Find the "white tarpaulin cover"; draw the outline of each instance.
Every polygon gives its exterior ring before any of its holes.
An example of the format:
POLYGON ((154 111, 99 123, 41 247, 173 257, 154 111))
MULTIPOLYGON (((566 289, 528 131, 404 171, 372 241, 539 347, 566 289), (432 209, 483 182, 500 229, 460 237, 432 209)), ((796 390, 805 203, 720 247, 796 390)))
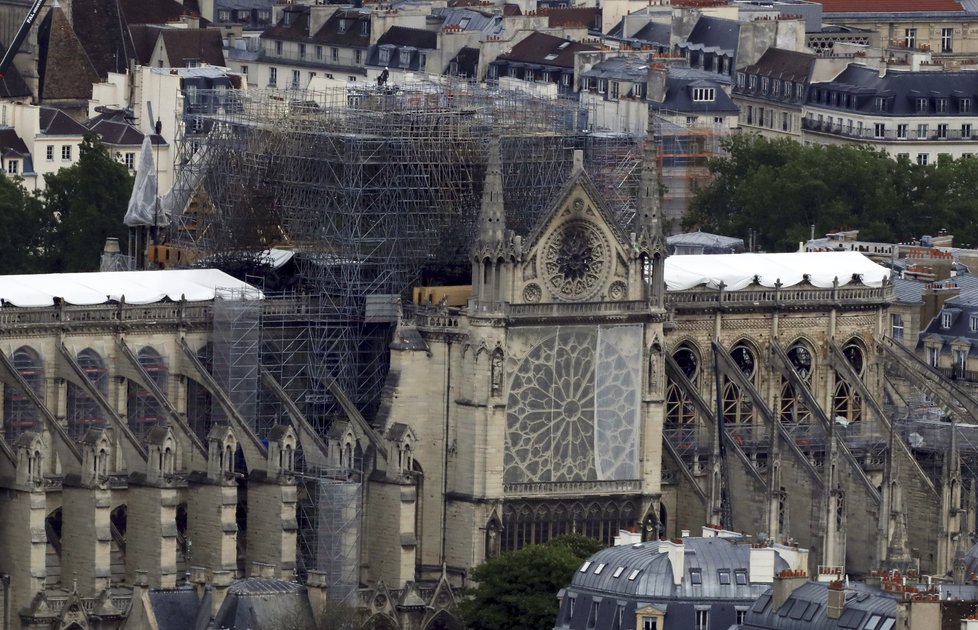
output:
POLYGON ((157 226, 164 226, 169 224, 169 218, 161 213, 157 207, 157 199, 158 187, 150 135, 144 136, 137 173, 124 220, 125 225, 129 227, 157 226))
POLYGON ((813 252, 758 254, 676 255, 666 259, 664 273, 667 289, 673 291, 688 289, 704 284, 711 288, 717 288, 722 280, 726 290, 739 290, 750 285, 757 275, 761 285, 772 288, 779 279, 783 287, 789 287, 802 282, 804 275, 808 274, 812 285, 823 288, 831 288, 836 277, 840 287, 850 283, 854 274, 860 274, 863 284, 878 288, 891 271, 879 265, 859 252, 842 252, 813 252))
POLYGON ((258 289, 216 269, 199 269, 195 270, 170 270, 14 275, 0 276, 0 299, 3 303, 19 307, 46 307, 54 304, 54 298, 60 298, 71 305, 95 305, 123 299, 129 304, 150 304, 165 300, 209 301, 218 296, 237 299, 262 299, 263 295, 258 289))

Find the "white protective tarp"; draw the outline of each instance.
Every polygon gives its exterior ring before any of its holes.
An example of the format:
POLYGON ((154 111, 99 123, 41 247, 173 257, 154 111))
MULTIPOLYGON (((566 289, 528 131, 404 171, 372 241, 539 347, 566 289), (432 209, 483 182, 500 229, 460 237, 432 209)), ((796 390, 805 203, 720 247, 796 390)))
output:
POLYGON ((192 302, 213 300, 217 296, 236 299, 262 299, 263 295, 258 289, 218 270, 200 269, 48 274, 0 276, 0 299, 4 304, 19 307, 45 307, 53 305, 56 297, 71 305, 93 305, 125 299, 127 304, 151 304, 167 299, 174 301, 185 299, 192 302))
POLYGON ((807 274, 812 285, 823 288, 831 288, 836 278, 840 286, 852 283, 853 274, 859 274, 863 284, 878 288, 891 271, 879 265, 859 252, 815 252, 756 254, 678 255, 667 258, 664 271, 667 290, 676 291, 704 285, 716 289, 722 281, 726 290, 736 291, 749 286, 757 275, 761 286, 772 287, 779 281, 785 288, 801 283, 807 274))
POLYGON ((169 223, 168 217, 162 214, 157 204, 158 185, 150 135, 146 134, 141 150, 137 173, 124 220, 125 225, 129 227, 163 226, 169 223))

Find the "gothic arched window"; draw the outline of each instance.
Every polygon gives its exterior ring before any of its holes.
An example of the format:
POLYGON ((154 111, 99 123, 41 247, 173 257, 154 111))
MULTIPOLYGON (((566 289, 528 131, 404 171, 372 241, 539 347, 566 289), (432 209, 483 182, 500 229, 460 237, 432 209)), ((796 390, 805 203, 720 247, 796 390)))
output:
MULTIPOLYGON (((128 391, 128 424, 139 439, 144 439, 152 428, 164 422, 164 415, 162 407, 152 393, 135 382, 130 381, 128 391)), ((146 346, 140 350, 137 356, 138 361, 143 370, 165 397, 167 393, 167 369, 162 357, 153 348, 146 346)))
MULTIPOLYGON (((37 431, 40 426, 40 412, 27 395, 17 387, 6 385, 4 389, 4 406, 3 413, 5 437, 10 445, 20 435, 26 431, 37 431)), ((12 358, 13 367, 33 393, 43 402, 44 398, 44 379, 43 364, 37 352, 25 345, 14 351, 12 358)))
MULTIPOLYGON (((91 427, 103 425, 103 412, 95 397, 85 388, 69 381, 67 389, 67 419, 69 436, 79 441, 91 427)), ((104 397, 108 395, 108 374, 104 362, 99 354, 91 348, 86 348, 78 353, 76 361, 91 386, 104 397)))

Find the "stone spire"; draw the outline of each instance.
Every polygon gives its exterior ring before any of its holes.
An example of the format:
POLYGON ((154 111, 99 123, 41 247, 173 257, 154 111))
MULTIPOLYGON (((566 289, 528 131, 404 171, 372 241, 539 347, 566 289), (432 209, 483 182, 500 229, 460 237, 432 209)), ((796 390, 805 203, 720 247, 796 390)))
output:
POLYGON ((892 493, 891 500, 891 511, 890 515, 892 531, 887 548, 887 557, 884 566, 889 569, 905 569, 911 567, 912 559, 909 548, 906 514, 903 508, 903 493, 899 478, 899 468, 895 464, 891 484, 892 493))
POLYGON ((660 214, 659 181, 657 162, 657 145, 650 133, 643 149, 637 205, 634 223, 634 231, 636 235, 636 244, 640 255, 650 256, 656 252, 664 253, 664 244, 660 214))
POLYGON ((490 140, 488 158, 479 217, 479 234, 478 239, 483 247, 493 244, 498 245, 503 243, 506 230, 500 153, 501 153, 499 136, 493 135, 490 140))

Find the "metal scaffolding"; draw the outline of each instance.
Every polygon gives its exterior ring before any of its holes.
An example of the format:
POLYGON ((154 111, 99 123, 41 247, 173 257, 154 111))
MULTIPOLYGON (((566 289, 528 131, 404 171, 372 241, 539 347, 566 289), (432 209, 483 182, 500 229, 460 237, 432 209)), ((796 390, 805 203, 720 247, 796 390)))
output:
MULTIPOLYGON (((561 186, 572 163, 572 150, 582 145, 576 102, 541 99, 520 93, 486 89, 467 83, 422 82, 395 88, 339 88, 321 92, 251 90, 198 96, 203 101, 220 104, 207 113, 195 111, 184 126, 176 186, 193 187, 173 194, 192 201, 176 207, 166 245, 180 250, 182 261, 257 258, 270 245, 293 248, 304 290, 317 296, 305 328, 291 330, 302 337, 274 342, 284 350, 302 348, 287 358, 303 362, 299 370, 282 365, 281 374, 303 374, 292 392, 312 424, 324 431, 337 407, 328 385, 335 381, 369 419, 376 407, 386 370, 386 347, 396 313, 369 313, 368 302, 380 296, 403 296, 417 277, 428 269, 440 274, 455 264, 455 275, 464 275, 457 262, 465 259, 474 233, 490 134, 500 134, 509 227, 522 234, 529 231, 561 186)), ((626 165, 626 179, 634 168, 626 165)))

